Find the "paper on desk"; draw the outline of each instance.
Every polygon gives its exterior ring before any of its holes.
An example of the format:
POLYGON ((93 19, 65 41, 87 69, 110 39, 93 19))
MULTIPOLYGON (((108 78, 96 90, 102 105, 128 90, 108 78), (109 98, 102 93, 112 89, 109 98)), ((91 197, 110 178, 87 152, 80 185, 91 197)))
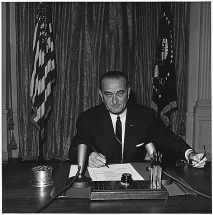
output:
POLYGON ((93 181, 120 181, 123 173, 129 173, 132 175, 132 179, 135 180, 144 180, 144 179, 135 169, 130 163, 123 163, 121 164, 113 164, 109 165, 108 164, 109 168, 105 166, 100 168, 93 168, 89 167, 87 168, 90 176, 91 177, 93 181))

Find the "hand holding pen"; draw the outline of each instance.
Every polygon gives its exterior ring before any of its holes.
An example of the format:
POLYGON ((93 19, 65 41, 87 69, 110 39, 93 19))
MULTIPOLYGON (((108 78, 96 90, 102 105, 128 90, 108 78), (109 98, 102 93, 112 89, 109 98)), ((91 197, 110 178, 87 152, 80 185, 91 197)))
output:
POLYGON ((95 168, 93 167, 97 168, 105 166, 109 168, 108 164, 107 166, 106 157, 104 155, 93 148, 94 152, 91 153, 89 157, 89 161, 88 164, 89 166, 95 168))
POLYGON ((204 145, 204 153, 193 153, 190 155, 189 164, 190 164, 194 167, 198 168, 202 168, 204 167, 207 160, 206 155, 206 150, 204 145))

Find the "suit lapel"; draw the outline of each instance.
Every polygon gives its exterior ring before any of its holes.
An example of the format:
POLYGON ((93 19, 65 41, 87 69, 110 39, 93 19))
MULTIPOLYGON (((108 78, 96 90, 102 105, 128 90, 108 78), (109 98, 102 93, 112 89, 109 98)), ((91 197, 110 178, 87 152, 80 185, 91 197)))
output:
POLYGON ((111 147, 112 145, 113 149, 115 146, 115 142, 116 140, 113 127, 111 119, 109 112, 106 108, 104 104, 103 104, 102 108, 104 109, 102 113, 104 113, 101 116, 101 120, 100 118, 101 124, 99 124, 103 127, 102 130, 105 134, 105 135, 102 136, 107 136, 110 140, 108 144, 112 143, 111 147))
POLYGON ((126 123, 125 130, 124 148, 123 158, 124 160, 127 154, 129 150, 130 152, 132 149, 133 146, 134 148, 135 139, 136 135, 135 137, 135 122, 134 118, 135 114, 131 107, 127 107, 126 123))

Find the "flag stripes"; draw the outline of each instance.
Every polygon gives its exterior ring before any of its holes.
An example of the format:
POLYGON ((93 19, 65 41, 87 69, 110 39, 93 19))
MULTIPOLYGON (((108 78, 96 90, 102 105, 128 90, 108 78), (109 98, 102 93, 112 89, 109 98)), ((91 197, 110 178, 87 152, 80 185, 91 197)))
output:
POLYGON ((34 34, 33 46, 34 56, 34 61, 33 70, 31 78, 30 91, 30 95, 32 103, 32 121, 33 123, 41 133, 42 139, 43 137, 45 122, 51 110, 52 100, 52 86, 55 82, 56 77, 55 58, 53 39, 53 35, 51 23, 51 17, 49 5, 48 3, 39 3, 38 9, 38 13, 36 19, 36 24, 34 34))

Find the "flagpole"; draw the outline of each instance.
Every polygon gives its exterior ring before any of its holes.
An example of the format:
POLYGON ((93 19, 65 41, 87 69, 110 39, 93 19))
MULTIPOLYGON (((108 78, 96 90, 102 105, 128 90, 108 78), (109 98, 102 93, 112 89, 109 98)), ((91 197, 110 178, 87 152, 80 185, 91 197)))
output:
POLYGON ((38 165, 43 165, 44 164, 43 151, 43 142, 41 136, 41 131, 39 131, 39 148, 38 161, 38 165))

